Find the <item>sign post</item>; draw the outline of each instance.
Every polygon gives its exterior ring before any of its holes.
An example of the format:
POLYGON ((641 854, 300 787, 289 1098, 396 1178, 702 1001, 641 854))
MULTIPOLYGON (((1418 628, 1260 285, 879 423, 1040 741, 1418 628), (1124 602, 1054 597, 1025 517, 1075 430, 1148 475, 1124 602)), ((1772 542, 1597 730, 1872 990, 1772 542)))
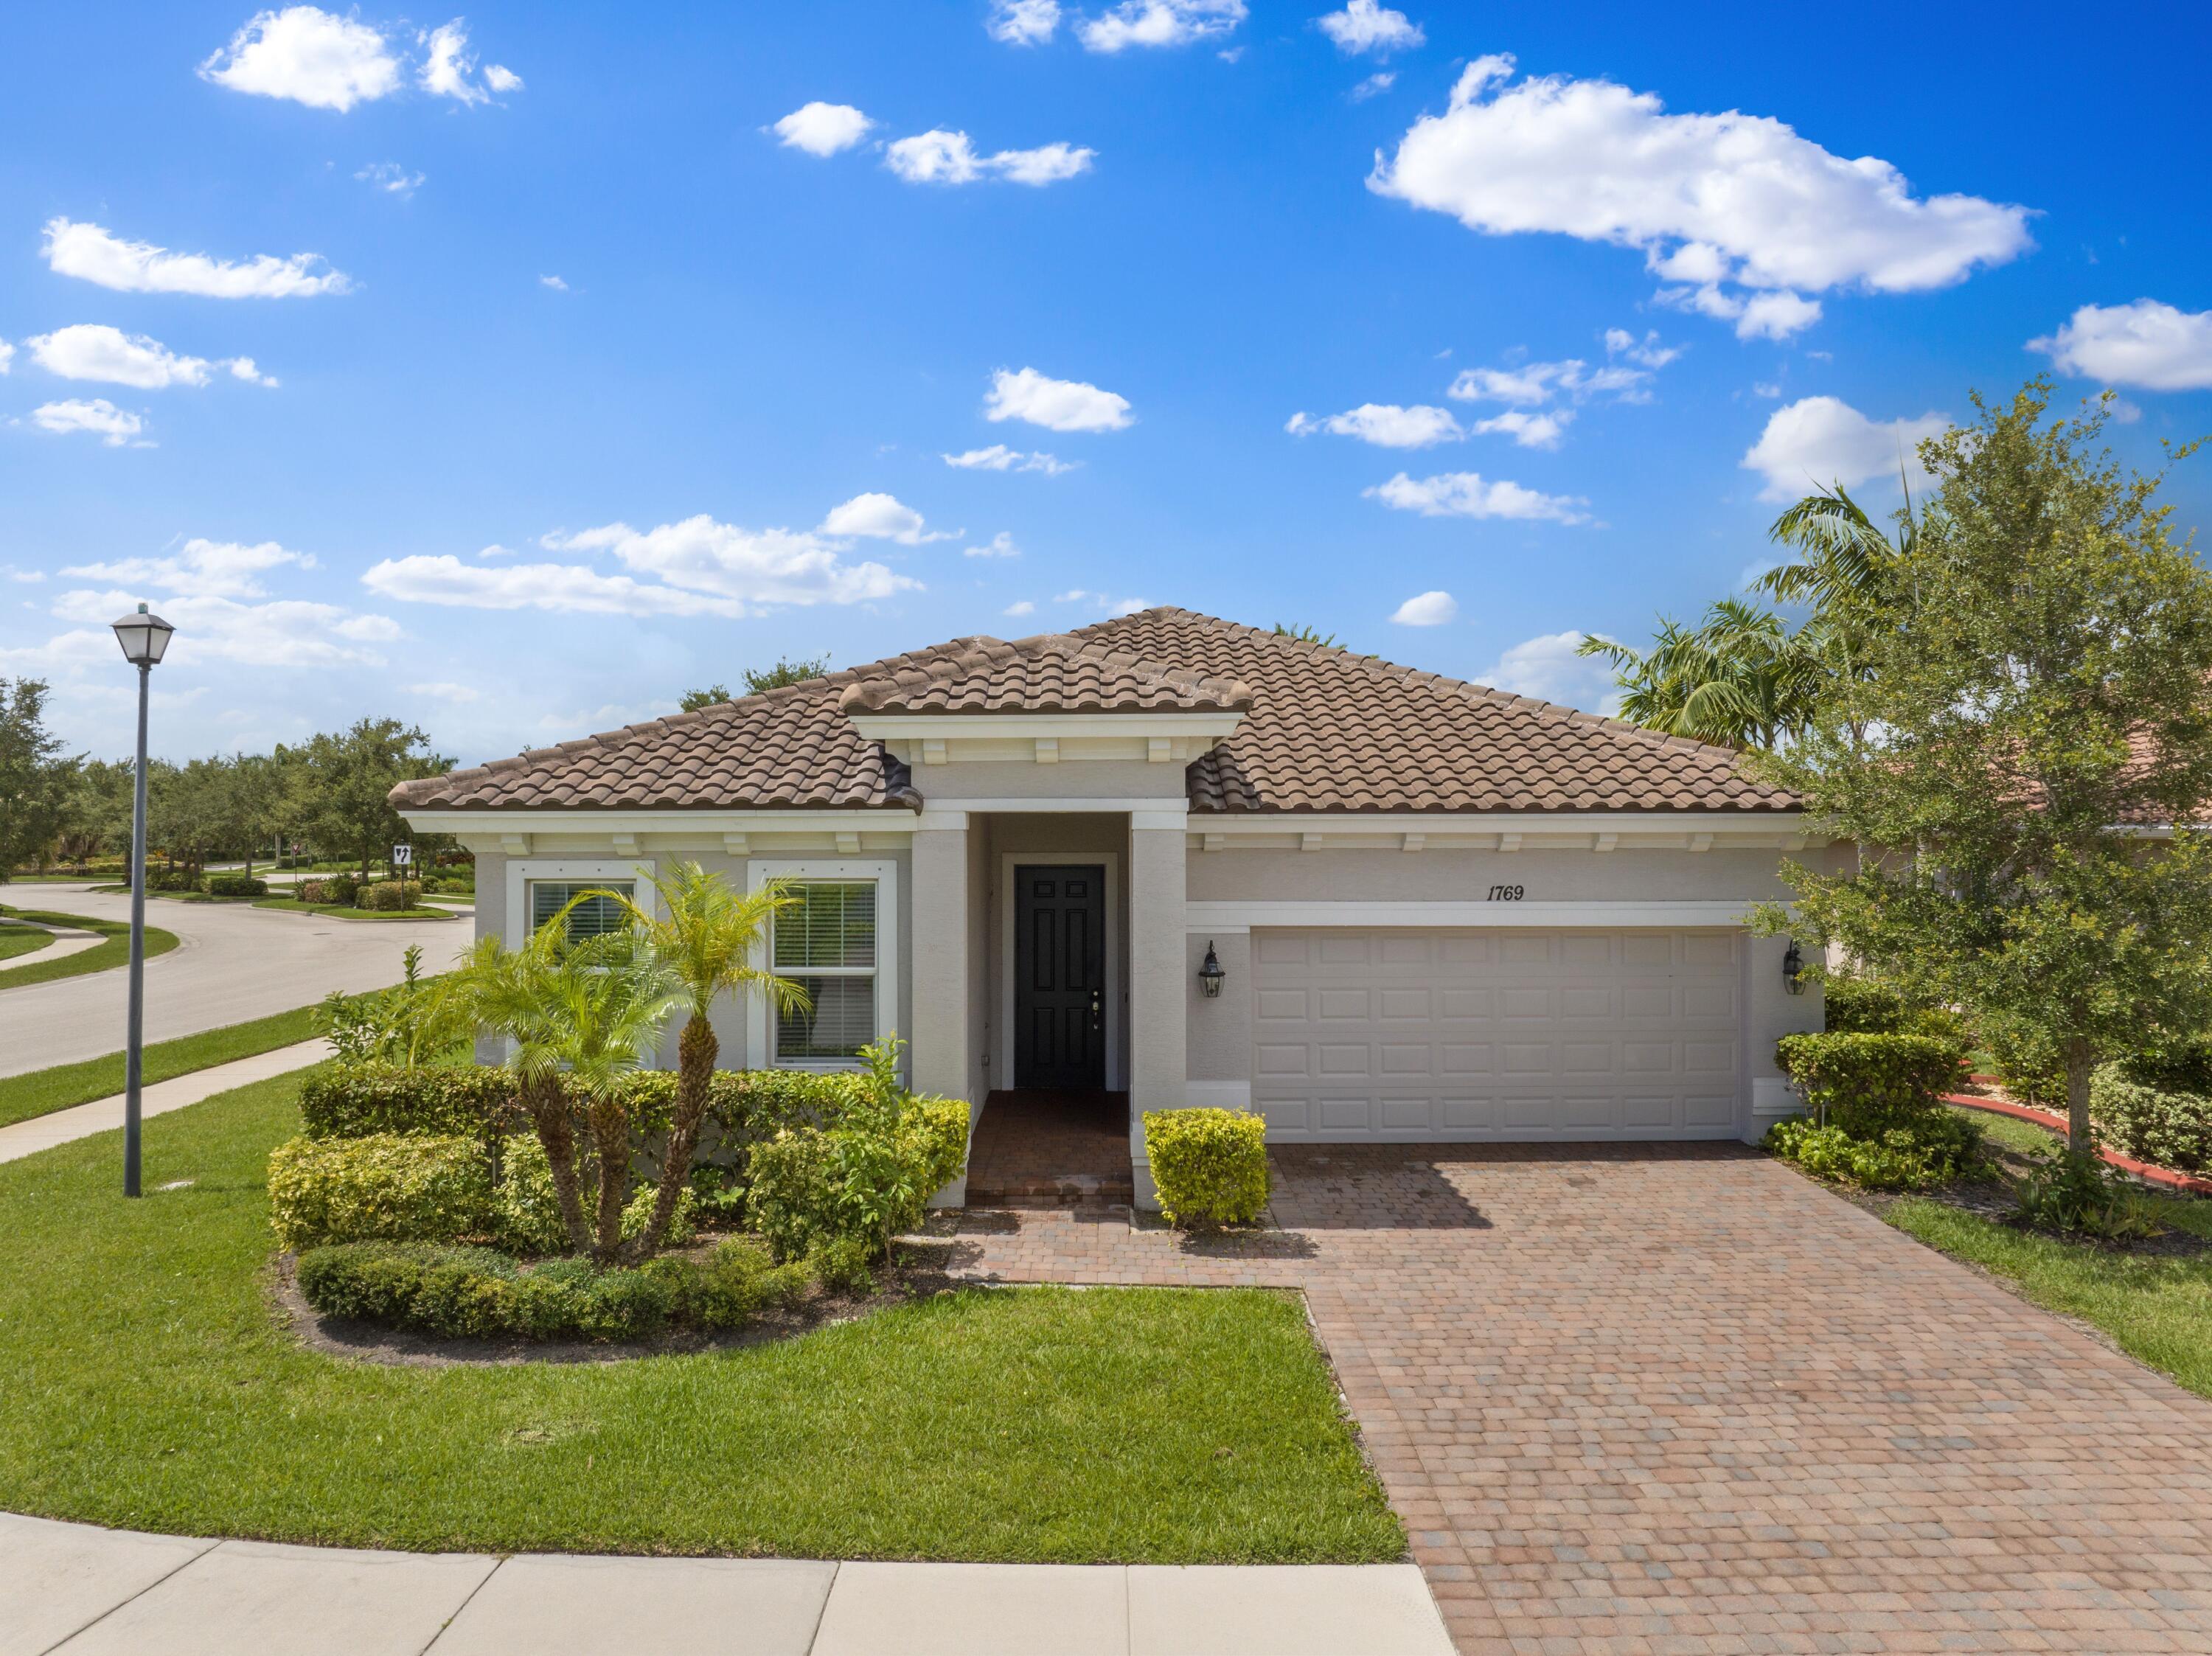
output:
POLYGON ((393 845, 391 849, 391 860, 399 883, 401 895, 400 913, 405 913, 409 907, 406 891, 406 870, 412 862, 413 846, 409 842, 393 845))

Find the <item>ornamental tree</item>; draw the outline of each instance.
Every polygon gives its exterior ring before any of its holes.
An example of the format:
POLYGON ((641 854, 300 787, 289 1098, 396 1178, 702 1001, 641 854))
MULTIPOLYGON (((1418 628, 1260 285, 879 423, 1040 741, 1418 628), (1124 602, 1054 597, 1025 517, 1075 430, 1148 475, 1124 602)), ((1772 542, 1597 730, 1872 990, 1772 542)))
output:
POLYGON ((1905 990, 1960 1005, 1984 1026, 2031 1033, 2063 1059, 2071 1146, 2089 1148, 2089 1076, 2099 1061, 2212 1027, 2212 849, 2199 829, 2212 813, 2212 579, 2169 531, 2170 508, 2154 503, 2161 477, 2121 468, 2099 444, 2107 406, 2046 421, 2051 386, 2039 379, 2001 407, 1974 399, 1978 419, 1920 445, 1920 463, 1936 485, 1917 522, 1905 523, 1886 579, 1824 600, 1845 609, 1863 670, 1832 680, 1799 741, 1747 762, 1804 798, 1808 816, 1861 849, 1855 872, 1830 875, 1789 864, 1796 912, 1769 905, 1759 925, 1842 950, 1905 990))

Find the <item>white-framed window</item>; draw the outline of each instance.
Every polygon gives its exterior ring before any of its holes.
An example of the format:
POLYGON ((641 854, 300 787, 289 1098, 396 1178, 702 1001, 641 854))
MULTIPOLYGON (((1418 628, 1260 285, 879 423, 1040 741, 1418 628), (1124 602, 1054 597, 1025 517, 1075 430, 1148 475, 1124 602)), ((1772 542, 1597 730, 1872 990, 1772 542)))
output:
POLYGON ((527 880, 529 930, 533 935, 576 898, 586 897, 567 917, 567 935, 572 941, 624 930, 630 924, 628 912, 612 896, 595 894, 612 893, 635 899, 635 880, 527 880))
POLYGON ((811 1005, 805 1012, 769 1008, 756 996, 748 1028, 751 1047, 774 1067, 841 1069, 857 1066, 859 1049, 890 1032, 897 1021, 896 863, 870 860, 825 862, 755 862, 750 871, 756 883, 782 879, 794 901, 771 921, 766 949, 769 969, 805 988, 811 1005))
MULTIPOLYGON (((514 857, 506 864, 505 943, 516 948, 576 895, 594 889, 624 892, 650 913, 655 907, 650 860, 568 859, 514 857)), ((571 937, 598 935, 625 925, 620 905, 604 899, 582 904, 568 918, 571 937)))

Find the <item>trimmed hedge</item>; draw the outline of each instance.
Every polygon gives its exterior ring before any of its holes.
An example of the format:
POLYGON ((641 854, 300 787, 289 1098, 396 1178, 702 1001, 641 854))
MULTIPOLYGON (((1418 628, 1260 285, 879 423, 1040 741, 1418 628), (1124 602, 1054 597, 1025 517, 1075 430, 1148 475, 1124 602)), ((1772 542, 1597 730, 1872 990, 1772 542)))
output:
POLYGON ((965 1164, 969 1121, 969 1105, 958 1100, 907 1095, 894 1101, 866 1100, 829 1126, 789 1126, 753 1146, 749 1162, 748 1219, 784 1259, 842 1246, 878 1256, 888 1253, 890 1238, 917 1225, 933 1194, 960 1176, 965 1164))
POLYGON ((371 912, 402 912, 408 905, 410 892, 396 881, 378 881, 360 887, 355 896, 355 907, 371 912))
POLYGON ((299 901, 313 906, 352 907, 360 888, 358 882, 352 876, 340 875, 326 878, 303 880, 297 884, 296 894, 299 901))
MULTIPOLYGON (((550 1159, 540 1139, 534 1133, 516 1135, 507 1142, 502 1156, 501 1176, 494 1196, 494 1222, 501 1244, 521 1253, 540 1255, 566 1253, 571 1245, 552 1180, 550 1159)), ((623 1209, 621 1232, 626 1240, 643 1233, 657 1199, 657 1185, 641 1181, 623 1209)), ((697 1200, 693 1191, 687 1187, 679 1192, 678 1204, 662 1243, 678 1248, 688 1245, 696 1235, 697 1200)), ((580 1157, 580 1182, 587 1218, 597 1197, 596 1161, 587 1153, 580 1157)))
POLYGON ((527 1268, 490 1249, 387 1242, 341 1244, 310 1249, 298 1261, 297 1277, 302 1295, 321 1313, 447 1337, 624 1341, 651 1338, 673 1323, 709 1330, 738 1328, 770 1306, 792 1303, 807 1294, 816 1273, 805 1261, 777 1267, 757 1242, 726 1242, 705 1260, 662 1258, 635 1269, 598 1270, 580 1259, 556 1259, 527 1268))
POLYGON ((268 1179, 270 1222, 283 1247, 295 1250, 325 1243, 376 1240, 447 1241, 486 1232, 492 1216, 492 1186, 481 1143, 466 1136, 388 1133, 337 1141, 295 1138, 270 1152, 268 1179))
POLYGON ((1254 1222, 1264 1210, 1270 1196, 1270 1178, 1266 1153, 1264 1119, 1255 1113, 1216 1108, 1188 1108, 1144 1113, 1143 1120, 1149 1163, 1164 1216, 1172 1223, 1200 1228, 1254 1222))
POLYGON ((204 889, 210 896, 232 898, 258 897, 267 895, 268 886, 265 880, 238 873, 210 874, 204 883, 204 889))
POLYGON ((1929 1035, 1867 1034, 1801 1034, 1784 1036, 1777 1044, 1777 1060, 1815 1115, 1862 1139, 1875 1139, 1891 1127, 1912 1125, 1959 1083, 1963 1058, 1956 1042, 1929 1035))
POLYGON ((2100 1066, 2092 1077, 2090 1097, 2092 1118, 2101 1139, 2134 1159, 2178 1171, 2200 1173, 2212 1168, 2212 1096, 2204 1092, 2166 1089, 2141 1081, 2137 1060, 2100 1066))

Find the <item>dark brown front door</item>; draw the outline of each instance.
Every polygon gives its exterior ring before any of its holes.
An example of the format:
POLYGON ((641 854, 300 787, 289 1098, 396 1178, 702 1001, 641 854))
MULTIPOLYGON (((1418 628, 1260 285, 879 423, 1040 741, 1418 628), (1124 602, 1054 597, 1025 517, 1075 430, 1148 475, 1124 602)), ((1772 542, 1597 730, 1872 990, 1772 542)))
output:
POLYGON ((1020 865, 1016 870, 1015 1087, 1045 1089, 1103 1089, 1105 1083, 1104 884, 1103 867, 1090 865, 1020 865))

